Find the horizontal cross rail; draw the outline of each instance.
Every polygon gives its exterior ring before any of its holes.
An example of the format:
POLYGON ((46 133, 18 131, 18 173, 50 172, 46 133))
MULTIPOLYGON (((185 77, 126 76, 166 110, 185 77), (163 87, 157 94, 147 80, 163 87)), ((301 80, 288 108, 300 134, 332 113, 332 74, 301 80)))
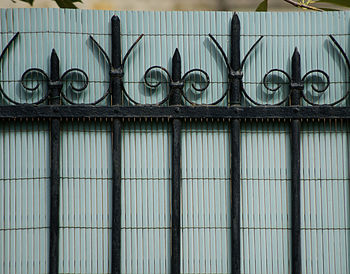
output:
POLYGON ((205 106, 171 106, 167 107, 151 106, 130 106, 62 106, 40 105, 41 106, 26 105, 16 106, 13 105, 9 106, 0 106, 0 119, 50 118, 88 118, 92 119, 97 118, 176 118, 181 119, 192 118, 197 119, 201 118, 216 119, 312 119, 350 119, 350 107, 314 106, 310 107, 306 106, 261 106, 249 107, 233 106, 227 107, 205 106))

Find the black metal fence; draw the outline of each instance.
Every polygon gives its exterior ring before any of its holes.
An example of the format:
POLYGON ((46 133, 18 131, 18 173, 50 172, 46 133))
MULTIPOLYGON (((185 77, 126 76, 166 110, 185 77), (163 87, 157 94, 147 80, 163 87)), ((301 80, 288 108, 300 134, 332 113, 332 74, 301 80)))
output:
MULTIPOLYGON (((60 61, 54 49, 51 55, 50 72, 46 72, 39 68, 31 68, 24 72, 21 81, 23 88, 35 92, 39 87, 40 82, 33 86, 26 84, 34 74, 40 74, 44 82, 48 83, 48 88, 43 97, 29 104, 17 101, 0 86, 1 95, 9 104, 0 106, 0 119, 35 118, 48 118, 51 124, 50 178, 51 182, 50 233, 50 273, 58 273, 59 206, 60 162, 60 119, 65 118, 112 118, 112 155, 113 177, 112 210, 112 273, 121 273, 121 133, 123 126, 122 118, 168 118, 172 125, 172 161, 171 206, 171 273, 180 273, 181 262, 180 257, 181 240, 180 233, 181 165, 181 130, 183 120, 187 118, 215 118, 229 121, 230 127, 231 203, 231 225, 232 273, 240 273, 241 260, 240 241, 240 134, 242 119, 289 119, 291 125, 292 179, 292 225, 291 229, 292 241, 292 273, 301 273, 300 202, 300 135, 302 119, 350 119, 350 108, 346 106, 340 107, 336 105, 347 100, 349 91, 341 98, 328 104, 319 104, 309 99, 305 92, 304 83, 309 79, 321 78, 325 81, 322 87, 311 85, 312 89, 319 94, 325 92, 330 84, 330 78, 327 73, 316 68, 301 76, 300 55, 296 47, 291 59, 291 74, 278 68, 268 71, 263 78, 264 87, 273 92, 278 92, 281 83, 271 87, 269 83, 272 74, 281 73, 288 81, 289 91, 283 99, 273 105, 255 100, 245 90, 243 80, 244 76, 242 70, 248 57, 263 38, 259 38, 242 59, 240 55, 240 22, 237 14, 233 14, 231 25, 230 54, 226 53, 212 34, 208 35, 222 55, 226 65, 230 88, 217 101, 207 105, 198 105, 184 94, 184 83, 192 74, 200 74, 200 83, 193 83, 192 88, 201 93, 210 85, 209 75, 203 69, 194 69, 181 73, 181 55, 177 49, 173 55, 171 70, 160 66, 153 66, 145 71, 145 84, 153 88, 158 87, 161 82, 150 81, 149 78, 155 70, 164 73, 171 91, 164 99, 155 104, 140 104, 130 97, 123 84, 126 60, 143 36, 142 33, 122 58, 121 45, 120 20, 114 15, 111 20, 112 28, 111 38, 112 46, 111 58, 92 36, 89 37, 107 61, 109 68, 109 87, 99 99, 89 104, 76 104, 62 92, 63 85, 68 79, 71 90, 82 92, 89 84, 88 74, 76 67, 60 74, 60 61), (107 98, 111 98, 109 106, 99 106, 98 104, 107 98), (215 106, 228 97, 228 106, 215 106), (250 102, 250 106, 243 106, 242 98, 250 102), (123 106, 123 100, 126 100, 134 106, 123 106), (75 86, 74 79, 80 82, 80 86, 75 86), (302 106, 302 101, 306 102, 308 106, 302 106), (184 105, 185 101, 191 105, 184 105)), ((329 37, 344 59, 347 67, 350 71, 350 60, 341 46, 331 34, 329 37)), ((21 33, 16 33, 4 49, 0 57, 1 62, 21 33)))

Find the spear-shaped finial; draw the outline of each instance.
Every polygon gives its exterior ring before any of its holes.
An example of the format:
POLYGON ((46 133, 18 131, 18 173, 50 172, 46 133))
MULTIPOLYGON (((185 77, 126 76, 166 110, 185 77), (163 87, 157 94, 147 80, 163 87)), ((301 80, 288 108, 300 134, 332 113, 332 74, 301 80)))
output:
POLYGON ((175 81, 175 82, 180 80, 181 78, 181 57, 178 48, 176 48, 176 49, 173 56, 172 61, 172 80, 175 81))
POLYGON ((58 81, 59 79, 59 59, 57 54, 55 50, 56 49, 52 49, 51 55, 50 66, 50 75, 51 81, 58 81))
POLYGON ((292 81, 295 82, 300 82, 301 80, 301 73, 300 58, 300 54, 297 47, 296 46, 292 57, 292 81))
POLYGON ((171 90, 171 94, 169 100, 169 104, 172 105, 180 105, 182 104, 181 95, 181 91, 183 87, 181 83, 180 84, 181 78, 181 57, 178 49, 176 48, 172 59, 172 63, 171 90))
POLYGON ((231 21, 231 66, 234 71, 238 71, 240 68, 240 21, 238 16, 236 12, 234 14, 231 21))
POLYGON ((112 50, 112 64, 113 68, 119 68, 121 65, 121 52, 120 27, 120 19, 118 16, 114 15, 111 20, 112 24, 112 48, 115 50, 112 50))
POLYGON ((291 104, 294 105, 299 105, 300 103, 301 95, 301 91, 303 87, 303 84, 301 78, 301 69, 300 58, 300 54, 297 48, 296 46, 292 58, 292 66, 291 89, 292 87, 291 94, 291 104))

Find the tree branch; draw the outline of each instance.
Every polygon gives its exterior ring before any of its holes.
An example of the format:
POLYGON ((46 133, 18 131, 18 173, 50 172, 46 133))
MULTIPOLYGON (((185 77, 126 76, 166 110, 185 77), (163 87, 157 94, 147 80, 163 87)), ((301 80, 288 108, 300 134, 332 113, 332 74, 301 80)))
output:
POLYGON ((321 9, 308 5, 297 2, 290 0, 282 0, 296 7, 305 8, 311 10, 318 11, 322 11, 321 9))

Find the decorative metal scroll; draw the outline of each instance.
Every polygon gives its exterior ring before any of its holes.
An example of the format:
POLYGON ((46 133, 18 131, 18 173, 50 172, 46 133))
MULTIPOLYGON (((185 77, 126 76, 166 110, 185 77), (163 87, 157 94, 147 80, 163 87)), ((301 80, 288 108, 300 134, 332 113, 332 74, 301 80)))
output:
MULTIPOLYGON (((58 79, 53 79, 43 70, 39 68, 30 68, 23 73, 21 79, 21 85, 24 90, 33 94, 39 90, 40 82, 47 83, 48 88, 42 98, 40 98, 36 101, 30 103, 30 104, 37 105, 42 103, 51 98, 51 91, 55 88, 59 89, 60 94, 67 102, 71 104, 76 104, 68 98, 62 91, 63 84, 68 82, 68 85, 74 92, 79 93, 86 89, 88 85, 89 81, 88 76, 84 71, 78 68, 73 68, 69 69, 62 74, 58 79), (70 77, 68 75, 80 75, 83 79, 83 85, 80 87, 76 86, 73 79, 68 80, 64 80, 70 77), (28 80, 37 82, 34 86, 28 86, 28 80), (42 79, 41 81, 34 79, 32 75, 39 75, 42 79)), ((0 63, 4 56, 10 47, 16 40, 19 35, 19 32, 17 32, 4 49, 0 57, 0 63)), ((3 97, 10 102, 17 105, 26 104, 26 103, 19 102, 12 98, 4 92, 4 91, 0 84, 0 91, 3 97)), ((56 59, 57 60, 56 64, 59 65, 58 57, 56 52, 53 48, 51 56, 51 59, 56 59)), ((99 99, 95 102, 91 103, 93 105, 98 103, 103 100, 107 96, 105 95, 99 99)))
MULTIPOLYGON (((111 61, 111 60, 106 52, 98 42, 90 34, 90 38, 97 47, 101 52, 105 59, 108 65, 110 78, 108 90, 106 92, 107 94, 111 93, 111 86, 114 79, 119 79, 123 93, 128 99, 131 102, 135 104, 139 104, 129 96, 124 86, 123 80, 124 74, 125 65, 126 61, 133 50, 145 34, 141 34, 127 51, 120 64, 120 56, 111 57, 115 59, 115 62, 111 61)), ((120 45, 120 19, 116 16, 112 16, 112 43, 116 44, 117 49, 116 50, 117 54, 121 52, 120 45)))
MULTIPOLYGON (((240 91, 251 104, 259 106, 280 105, 284 104, 290 99, 293 89, 297 89, 301 90, 301 96, 308 104, 312 105, 333 106, 345 100, 349 96, 350 90, 341 98, 329 104, 322 104, 313 102, 308 98, 304 89, 304 83, 311 83, 311 87, 313 91, 321 95, 330 87, 330 77, 325 71, 318 69, 314 69, 306 73, 301 79, 301 81, 297 82, 293 81, 292 77, 285 71, 281 69, 273 69, 269 71, 264 75, 262 83, 265 88, 274 95, 279 91, 282 85, 278 84, 274 87, 269 86, 269 77, 276 73, 280 73, 288 79, 286 83, 290 87, 286 95, 277 103, 267 103, 259 102, 251 97, 246 91, 242 80, 243 78, 243 71, 244 65, 247 59, 262 39, 263 35, 254 43, 245 56, 240 64, 239 68, 232 68, 232 61, 235 57, 233 48, 234 46, 238 47, 238 53, 239 51, 239 46, 240 26, 239 19, 236 13, 235 13, 232 19, 231 26, 231 65, 225 52, 219 43, 214 37, 213 35, 209 34, 210 37, 219 50, 225 62, 228 72, 229 82, 233 82, 234 78, 240 80, 240 91), (315 85, 317 84, 307 80, 313 80, 315 75, 317 75, 324 80, 322 88, 315 85)), ((348 57, 343 49, 333 36, 329 35, 332 41, 339 50, 346 62, 347 67, 350 72, 350 62, 348 57)))
MULTIPOLYGON (((302 78, 300 83, 293 82, 292 78, 286 71, 279 69, 272 69, 265 74, 263 80, 263 84, 266 89, 273 92, 277 92, 281 88, 281 84, 278 84, 277 87, 269 87, 269 82, 267 78, 275 72, 281 73, 285 75, 288 80, 286 84, 289 84, 290 88, 287 94, 284 99, 274 105, 280 105, 288 101, 289 98, 293 89, 297 89, 301 90, 301 95, 304 100, 308 103, 312 105, 317 105, 308 99, 305 93, 304 84, 308 78, 313 79, 313 75, 321 74, 325 78, 325 82, 323 83, 323 87, 320 88, 315 85, 315 83, 311 83, 312 90, 320 94, 325 92, 328 88, 330 84, 330 79, 328 74, 322 70, 316 69, 310 71, 305 74, 302 78)), ((262 105, 255 101, 250 98, 250 101, 257 105, 262 105)), ((328 105, 333 105, 338 103, 342 100, 338 101, 328 105)))
MULTIPOLYGON (((191 69, 183 74, 179 79, 175 79, 167 69, 159 65, 149 67, 144 74, 144 84, 151 89, 158 89, 162 83, 160 79, 154 82, 150 80, 156 71, 161 73, 170 89, 166 96, 154 104, 144 104, 137 101, 129 95, 124 86, 123 80, 126 62, 131 53, 144 35, 140 35, 128 50, 122 60, 120 54, 120 19, 116 16, 112 17, 112 42, 118 46, 118 50, 111 52, 119 52, 119 55, 111 58, 93 36, 89 36, 92 42, 102 54, 109 67, 109 86, 99 99, 89 103, 76 103, 67 94, 68 89, 79 97, 86 90, 89 84, 89 78, 86 72, 79 68, 72 68, 67 70, 56 79, 51 79, 50 75, 41 68, 30 68, 23 73, 20 81, 22 89, 33 99, 30 104, 37 105, 51 99, 53 89, 59 89, 59 96, 63 98, 66 103, 73 105, 97 105, 111 94, 113 80, 118 79, 122 93, 133 105, 151 105, 160 106, 167 102, 174 94, 174 90, 178 90, 180 95, 185 101, 194 106, 199 105, 205 106, 216 105, 222 102, 228 94, 233 84, 239 82, 241 95, 252 105, 262 106, 286 104, 291 97, 291 93, 296 89, 301 91, 301 97, 307 104, 312 105, 334 106, 344 101, 350 95, 350 89, 339 99, 327 104, 322 104, 309 98, 304 88, 305 84, 311 84, 311 89, 320 98, 330 86, 330 77, 326 72, 320 69, 313 69, 304 74, 299 81, 295 81, 289 73, 281 69, 275 68, 268 71, 262 78, 262 84, 270 96, 275 96, 279 93, 282 98, 274 103, 262 102, 248 94, 243 84, 243 69, 248 58, 262 40, 262 36, 253 44, 241 61, 239 57, 240 37, 240 24, 238 15, 234 13, 231 24, 231 62, 219 43, 212 34, 208 34, 222 56, 227 70, 229 82, 229 88, 222 94, 220 98, 209 104, 199 104, 190 99, 184 91, 184 87, 192 75, 201 75, 191 82, 191 88, 201 96, 209 86, 210 82, 208 73, 199 68, 191 69), (279 74, 285 78, 284 83, 271 84, 270 79, 279 74), (288 93, 280 93, 282 85, 289 85, 288 93), (39 95, 39 87, 45 83, 48 87, 42 91, 39 95), (203 84, 198 83, 198 79, 204 79, 203 84), (315 78, 321 80, 321 84, 315 82, 315 78), (113 32, 113 28, 118 30, 113 32), (121 60, 116 62, 112 60, 121 60)), ((347 67, 350 72, 350 59, 333 35, 328 35, 344 59, 347 67)), ((3 98, 13 104, 28 104, 17 100, 3 89, 0 82, 0 92, 3 98)), ((18 31, 8 43, 0 55, 0 64, 4 57, 20 35, 18 31)), ((54 49, 50 58, 58 58, 54 49)), ((177 57, 181 63, 180 53, 176 51, 177 57)), ((235 104, 240 103, 240 98, 235 104)))
MULTIPOLYGON (((252 46, 246 54, 241 63, 239 69, 234 69, 231 65, 228 60, 228 58, 225 52, 219 43, 214 37, 213 35, 209 34, 209 36, 213 41, 214 43, 218 48, 224 59, 226 66, 228 70, 228 77, 230 82, 231 82, 235 79, 239 79, 241 82, 241 89, 243 93, 246 97, 247 99, 252 100, 248 95, 244 89, 242 80, 243 78, 243 73, 242 71, 245 63, 248 57, 253 51, 254 49, 259 43, 262 40, 263 36, 260 36, 260 37, 252 46)), ((227 95, 227 92, 224 94, 227 95)))
MULTIPOLYGON (((155 83, 155 84, 149 81, 150 75, 152 71, 159 70, 163 71, 165 73, 167 81, 166 82, 170 87, 170 93, 163 99, 159 102, 153 105, 161 105, 170 99, 171 96, 173 96, 175 91, 178 90, 180 94, 186 101, 192 105, 199 105, 189 99, 185 94, 183 90, 186 81, 191 74, 196 74, 196 73, 204 75, 204 86, 196 86, 196 83, 192 82, 191 87, 196 91, 201 93, 207 89, 210 83, 210 79, 208 74, 204 70, 196 68, 195 69, 191 69, 182 75, 179 68, 179 79, 175 79, 168 70, 163 67, 159 66, 152 66, 145 71, 144 78, 145 84, 150 88, 155 89, 162 83, 159 81, 155 83)), ((173 64, 176 63, 181 69, 181 57, 179 52, 176 48, 173 58, 173 64)), ((222 101, 225 96, 223 96, 218 100, 210 105, 214 105, 222 101)), ((174 74, 174 64, 172 73, 174 74)))
MULTIPOLYGON (((299 83, 294 81, 290 75, 286 72, 280 69, 272 69, 266 73, 263 79, 263 84, 265 88, 275 93, 282 85, 278 85, 274 88, 268 87, 268 76, 275 72, 279 72, 286 76, 288 80, 287 84, 289 84, 290 88, 288 93, 286 97, 280 102, 275 105, 279 105, 287 101, 290 96, 293 89, 299 89, 301 92, 301 97, 309 104, 313 106, 333 106, 338 104, 345 100, 349 95, 350 91, 349 90, 339 99, 333 102, 326 104, 316 103, 312 101, 307 97, 306 92, 304 88, 305 83, 311 83, 312 90, 318 94, 324 94, 330 85, 330 78, 328 74, 324 71, 319 69, 314 69, 304 74, 299 83), (313 75, 320 75, 325 80, 323 83, 323 87, 318 87, 311 81, 307 81, 307 79, 314 79, 313 75)), ((341 54, 345 60, 347 68, 350 72, 350 62, 348 57, 343 49, 337 41, 332 35, 329 35, 332 41, 339 50, 341 54)), ((257 102, 249 98, 250 101, 257 105, 262 105, 257 102)), ((247 96, 245 92, 243 93, 247 96)))

